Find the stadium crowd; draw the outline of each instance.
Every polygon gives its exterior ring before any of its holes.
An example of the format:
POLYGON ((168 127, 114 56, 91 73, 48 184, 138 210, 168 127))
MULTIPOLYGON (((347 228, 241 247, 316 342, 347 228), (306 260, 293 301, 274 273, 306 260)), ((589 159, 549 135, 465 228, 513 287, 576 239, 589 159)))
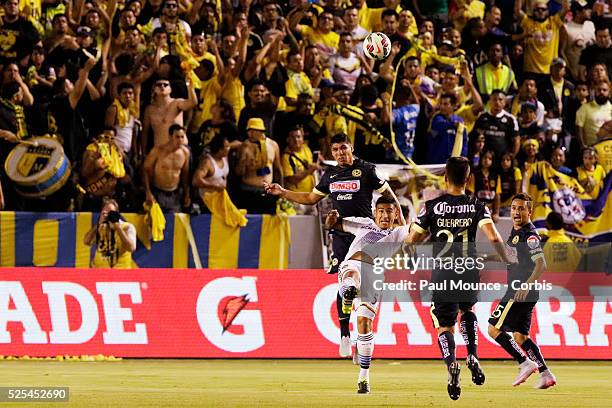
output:
POLYGON ((68 210, 99 211, 105 196, 116 200, 124 211, 138 212, 156 201, 164 212, 206 211, 204 193, 227 190, 233 202, 250 213, 276 213, 277 197, 265 194, 262 183, 276 181, 292 190, 310 192, 323 159, 332 159, 328 141, 337 134, 347 134, 359 158, 375 163, 443 164, 453 154, 468 156, 474 169, 469 190, 491 206, 496 217, 510 198, 521 189, 522 174, 537 160, 547 160, 560 172, 573 175, 594 198, 612 164, 612 106, 611 102, 612 48, 609 3, 601 0, 516 0, 324 0, 4 0, 0 28, 1 89, 0 94, 0 210, 68 210), (361 41, 372 31, 384 32, 394 45, 388 59, 379 61, 364 57, 361 41), (30 180, 51 166, 49 180, 30 180), (69 163, 57 155, 59 145, 69 163))

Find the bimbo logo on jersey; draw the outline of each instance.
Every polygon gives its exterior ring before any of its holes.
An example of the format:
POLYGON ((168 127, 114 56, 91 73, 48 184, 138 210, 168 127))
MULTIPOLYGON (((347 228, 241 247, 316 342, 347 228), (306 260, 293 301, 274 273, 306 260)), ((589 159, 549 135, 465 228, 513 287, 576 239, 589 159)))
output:
POLYGON ((474 204, 454 205, 450 205, 446 202, 440 202, 434 205, 433 211, 437 215, 445 216, 445 214, 464 213, 472 212, 473 214, 476 210, 474 204))
POLYGON ((335 192, 349 193, 352 192, 358 192, 360 188, 360 180, 349 180, 347 181, 340 181, 334 182, 330 184, 330 192, 334 193, 335 192))

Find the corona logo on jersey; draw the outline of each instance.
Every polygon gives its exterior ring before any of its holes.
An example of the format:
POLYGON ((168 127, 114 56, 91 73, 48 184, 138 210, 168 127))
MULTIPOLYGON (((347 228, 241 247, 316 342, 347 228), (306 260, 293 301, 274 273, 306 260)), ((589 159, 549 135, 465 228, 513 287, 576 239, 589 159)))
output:
POLYGON ((434 206, 433 210, 435 214, 443 216, 447 214, 452 214, 472 212, 472 213, 476 211, 474 204, 456 205, 450 205, 445 202, 439 202, 434 206))
MULTIPOLYGON (((102 270, 78 270, 70 268, 39 268, 35 272, 21 268, 2 269, 0 284, 0 355, 26 356, 87 355, 103 354, 125 357, 178 357, 191 358, 244 357, 267 358, 337 358, 339 334, 335 309, 337 284, 321 270, 292 270, 291 275, 281 270, 102 270), (295 279, 299 279, 299 296, 295 296, 295 279), (295 338, 308 338, 306 343, 295 338), (290 310, 291 324, 287 320, 290 310)), ((612 292, 605 274, 580 273, 581 293, 591 293, 590 298, 572 296, 574 288, 558 282, 551 294, 541 297, 535 308, 536 319, 531 333, 547 357, 567 359, 612 359, 612 292), (555 297, 564 293, 563 302, 555 297)), ((432 327, 428 302, 409 301, 393 299, 380 303, 374 327, 378 357, 386 358, 437 358, 439 354, 435 331, 432 327)), ((502 358, 505 352, 487 335, 486 324, 481 324, 479 355, 485 358, 502 358)), ((480 322, 486 322, 496 303, 480 302, 474 308, 480 322)), ((456 344, 464 344, 457 329, 456 344)))

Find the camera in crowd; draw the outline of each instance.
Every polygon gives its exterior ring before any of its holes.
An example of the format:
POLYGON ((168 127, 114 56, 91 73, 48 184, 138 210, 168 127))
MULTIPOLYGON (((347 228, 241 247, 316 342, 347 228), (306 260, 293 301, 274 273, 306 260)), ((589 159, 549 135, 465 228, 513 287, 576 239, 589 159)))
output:
POLYGON ((121 217, 119 212, 117 211, 109 211, 105 219, 104 223, 118 223, 121 217))

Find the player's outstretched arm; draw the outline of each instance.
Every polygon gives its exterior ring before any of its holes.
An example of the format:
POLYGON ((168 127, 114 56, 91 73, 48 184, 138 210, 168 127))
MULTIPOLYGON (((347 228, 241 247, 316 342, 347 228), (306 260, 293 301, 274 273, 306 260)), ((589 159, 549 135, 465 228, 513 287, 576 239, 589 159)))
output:
POLYGON ((507 254, 504 242, 500 235, 495 226, 492 222, 490 222, 485 224, 481 227, 487 238, 492 244, 500 259, 507 264, 516 262, 510 259, 507 254))
POLYGON ((313 205, 319 202, 325 196, 317 194, 313 192, 297 192, 286 189, 276 183, 269 184, 264 182, 264 188, 267 194, 278 196, 300 204, 309 205, 313 205))

